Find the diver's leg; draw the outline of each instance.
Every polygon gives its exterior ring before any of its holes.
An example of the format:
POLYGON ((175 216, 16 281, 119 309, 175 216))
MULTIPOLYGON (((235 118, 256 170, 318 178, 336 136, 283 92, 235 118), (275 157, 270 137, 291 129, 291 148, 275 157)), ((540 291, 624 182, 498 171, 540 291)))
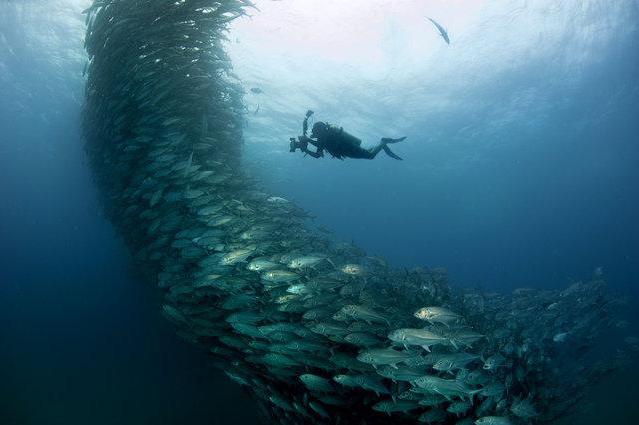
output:
POLYGON ((367 159, 374 159, 379 152, 384 148, 385 144, 386 143, 381 142, 376 146, 374 147, 364 151, 367 159))
POLYGON ((397 160, 401 160, 403 159, 391 151, 387 144, 397 143, 402 141, 406 139, 406 137, 402 137, 400 138, 395 139, 389 138, 382 138, 379 145, 376 148, 378 149, 377 154, 380 150, 384 150, 385 153, 390 157, 397 160))
POLYGON ((345 157, 356 159, 373 159, 374 155, 371 155, 370 150, 362 148, 363 147, 351 145, 344 148, 340 150, 340 154, 345 157))
POLYGON ((395 154, 388 148, 387 143, 383 140, 376 146, 367 150, 365 150, 367 159, 371 159, 375 158, 378 153, 382 150, 390 157, 397 160, 402 160, 402 158, 395 154))
POLYGON ((392 158, 398 160, 403 160, 403 159, 391 151, 389 147, 385 144, 383 144, 382 147, 386 154, 392 158))
POLYGON ((347 152, 344 153, 344 156, 357 159, 374 159, 381 150, 384 150, 386 154, 392 158, 399 160, 402 160, 402 158, 393 153, 386 145, 388 144, 382 140, 377 146, 367 149, 359 148, 355 149, 351 149, 347 152))
POLYGON ((390 157, 397 160, 401 160, 403 159, 391 151, 386 142, 382 141, 376 146, 372 148, 367 151, 367 159, 371 159, 375 158, 378 153, 382 150, 390 157))
POLYGON ((406 136, 403 137, 394 139, 392 138, 382 138, 381 141, 383 143, 397 143, 402 141, 406 139, 406 136))

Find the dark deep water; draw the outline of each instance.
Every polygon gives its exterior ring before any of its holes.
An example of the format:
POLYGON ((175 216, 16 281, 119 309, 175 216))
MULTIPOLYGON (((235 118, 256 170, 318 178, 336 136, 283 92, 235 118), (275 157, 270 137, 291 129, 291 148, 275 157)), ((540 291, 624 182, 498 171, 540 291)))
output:
MULTIPOLYGON (((222 424, 255 423, 257 416, 241 389, 208 364, 206 356, 178 338, 169 323, 160 316, 156 294, 136 274, 130 257, 100 209, 79 139, 80 58, 61 55, 62 65, 40 58, 38 39, 23 40, 11 17, 33 18, 30 14, 15 15, 0 2, 0 46, 12 46, 12 52, 0 50, 0 274, 0 425, 109 424, 222 424)), ((545 121, 546 127, 530 134, 513 125, 497 137, 516 136, 521 143, 493 150, 488 159, 448 172, 419 167, 420 154, 428 158, 427 165, 449 156, 442 146, 420 147, 415 144, 396 149, 408 157, 403 165, 381 158, 379 163, 312 162, 291 156, 281 157, 287 181, 271 183, 279 192, 296 199, 342 239, 351 240, 399 265, 446 265, 455 284, 508 290, 519 286, 558 287, 589 277, 600 265, 612 287, 639 295, 636 279, 639 274, 639 143, 639 103, 637 34, 635 30, 596 65, 583 84, 583 96, 545 121)), ((635 424, 639 416, 633 395, 639 376, 637 367, 620 376, 612 376, 596 388, 580 416, 565 423, 596 424, 600 423, 635 424)), ((288 118, 287 126, 297 129, 303 109, 288 118)), ((408 142, 429 131, 422 127, 409 135, 408 142)), ((635 327, 626 332, 636 335, 639 312, 634 311, 635 327)), ((289 134, 274 134, 285 142, 289 134)), ((558 89, 557 97, 572 94, 558 89)), ((44 23, 60 25, 54 18, 44 23)))
POLYGON ((0 207, 1 260, 0 283, 0 425, 52 424, 219 424, 256 423, 255 411, 239 408, 250 403, 239 386, 230 383, 227 377, 210 366, 206 355, 181 340, 160 313, 155 295, 136 273, 126 250, 100 211, 78 138, 77 113, 75 109, 64 114, 59 125, 51 126, 45 134, 34 133, 28 120, 2 121, 3 134, 17 143, 3 146, 0 185, 3 201, 0 207), (52 140, 57 142, 46 151, 37 147, 52 140), (29 163, 35 171, 26 171, 29 163))

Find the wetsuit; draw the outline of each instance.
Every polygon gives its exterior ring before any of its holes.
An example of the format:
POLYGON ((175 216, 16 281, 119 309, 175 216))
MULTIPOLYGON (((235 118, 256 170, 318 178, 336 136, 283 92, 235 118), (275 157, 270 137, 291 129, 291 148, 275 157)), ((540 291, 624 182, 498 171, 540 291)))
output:
POLYGON ((317 140, 304 136, 299 137, 304 152, 316 158, 323 157, 323 151, 325 150, 336 158, 342 159, 345 157, 359 159, 373 159, 383 149, 386 154, 395 159, 401 160, 401 158, 393 153, 386 145, 390 143, 396 143, 405 139, 404 137, 398 139, 382 138, 379 144, 374 147, 367 149, 361 147, 362 141, 358 138, 343 130, 343 128, 328 124, 319 122, 314 127, 312 137, 315 136, 317 140), (316 151, 314 152, 308 149, 308 143, 316 147, 316 151), (321 130, 316 126, 321 125, 321 130))

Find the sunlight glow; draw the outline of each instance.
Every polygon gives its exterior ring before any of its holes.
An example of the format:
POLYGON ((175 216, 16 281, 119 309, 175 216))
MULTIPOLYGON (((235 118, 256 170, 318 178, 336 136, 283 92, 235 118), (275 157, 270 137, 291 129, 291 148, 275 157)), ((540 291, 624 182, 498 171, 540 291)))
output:
POLYGON ((256 4, 260 10, 252 12, 252 18, 239 20, 233 25, 232 33, 240 45, 231 47, 232 53, 242 52, 256 61, 262 59, 271 63, 277 58, 286 61, 302 63, 309 68, 327 66, 333 67, 346 66, 364 77, 380 78, 404 63, 427 58, 440 49, 447 48, 446 44, 426 17, 430 16, 442 23, 452 35, 454 46, 466 26, 474 19, 483 1, 441 1, 405 0, 401 1, 379 0, 322 0, 274 1, 264 0, 256 4))

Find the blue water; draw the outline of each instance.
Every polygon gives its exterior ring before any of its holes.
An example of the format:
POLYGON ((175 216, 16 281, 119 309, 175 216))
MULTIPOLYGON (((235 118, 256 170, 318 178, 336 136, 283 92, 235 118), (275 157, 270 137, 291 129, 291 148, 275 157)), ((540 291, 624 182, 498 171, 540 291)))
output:
MULTIPOLYGON (((261 2, 259 14, 235 24, 229 47, 239 75, 248 87, 261 86, 263 94, 247 94, 246 163, 271 191, 299 202, 340 239, 354 241, 372 254, 382 255, 398 266, 445 266, 454 284, 506 291, 521 286, 556 288, 590 277, 598 266, 613 289, 638 295, 639 255, 639 92, 638 5, 636 1, 559 3, 510 1, 463 10, 460 2, 410 2, 383 15, 373 6, 369 16, 353 7, 340 11, 338 2, 327 0, 325 13, 353 24, 334 28, 343 39, 327 36, 299 45, 292 36, 313 24, 305 7, 283 2, 261 2), (315 159, 287 152, 287 138, 298 134, 305 109, 314 108, 317 118, 341 125, 371 145, 382 136, 409 136, 393 149, 406 160, 398 163, 382 155, 373 161, 315 159), (412 7, 431 8, 450 23, 451 47, 410 17, 412 7), (352 55, 347 58, 313 43, 349 41, 352 55), (363 28, 380 34, 372 48, 355 35, 363 28)), ((207 356, 179 339, 159 313, 156 293, 137 274, 126 249, 102 213, 83 152, 79 129, 83 81, 83 1, 55 0, 44 14, 40 2, 0 2, 0 364, 0 424, 169 424, 254 423, 257 415, 250 400, 207 362, 207 356)), ((639 413, 623 386, 639 377, 634 368, 622 382, 617 375, 602 384, 589 402, 598 415, 590 424, 615 416, 617 424, 633 424, 639 413)))

